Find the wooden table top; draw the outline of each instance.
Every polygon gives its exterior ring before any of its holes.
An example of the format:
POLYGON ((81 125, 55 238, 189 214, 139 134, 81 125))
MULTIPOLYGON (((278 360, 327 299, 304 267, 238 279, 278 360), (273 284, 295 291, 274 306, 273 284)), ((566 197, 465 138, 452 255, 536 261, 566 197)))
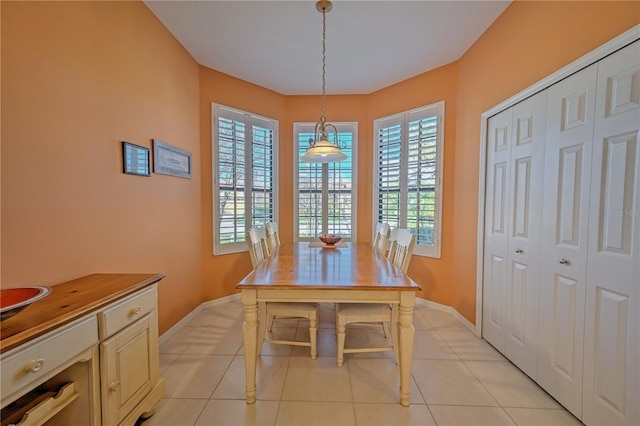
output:
POLYGON ((347 243, 347 247, 328 248, 324 247, 311 247, 309 242, 283 243, 270 257, 242 280, 235 288, 241 289, 269 287, 283 289, 341 289, 364 290, 398 290, 417 291, 421 289, 417 284, 373 248, 369 243, 347 243))
POLYGON ((5 352, 72 321, 163 279, 165 274, 94 274, 67 282, 51 286, 51 293, 44 298, 33 303, 17 314, 0 322, 0 354, 5 352))

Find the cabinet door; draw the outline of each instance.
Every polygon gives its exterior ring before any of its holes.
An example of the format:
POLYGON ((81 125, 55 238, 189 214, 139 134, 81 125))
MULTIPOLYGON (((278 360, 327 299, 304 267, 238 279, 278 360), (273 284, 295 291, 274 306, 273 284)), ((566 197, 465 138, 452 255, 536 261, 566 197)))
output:
POLYGON ((640 121, 640 41, 600 61, 598 71, 590 204, 589 213, 590 227, 588 253, 584 358, 584 387, 583 420, 586 424, 640 424, 640 355, 639 351, 640 253, 640 150, 638 144, 640 121))
POLYGON ((507 265, 509 232, 508 231, 509 181, 510 169, 509 165, 512 116, 512 110, 508 109, 490 118, 488 123, 487 148, 487 169, 485 220, 484 272, 483 285, 483 337, 501 352, 505 350, 506 305, 507 265))
POLYGON ((584 311, 587 250, 590 170, 592 157, 593 124, 597 65, 594 64, 550 87, 548 92, 547 141, 545 148, 545 195, 543 203, 542 258, 540 281, 538 358, 537 380, 550 394, 577 416, 581 417, 582 397, 584 311))
POLYGON ((108 425, 116 425, 146 396, 158 379, 158 360, 157 323, 154 311, 106 341, 100 344, 101 366, 101 385, 103 409, 103 424, 108 425))
POLYGON ((542 218, 542 200, 544 169, 544 151, 546 136, 546 119, 547 91, 543 91, 513 107, 513 114, 510 158, 508 248, 506 298, 506 333, 504 354, 529 376, 535 379, 536 373, 538 314, 538 300, 542 218))

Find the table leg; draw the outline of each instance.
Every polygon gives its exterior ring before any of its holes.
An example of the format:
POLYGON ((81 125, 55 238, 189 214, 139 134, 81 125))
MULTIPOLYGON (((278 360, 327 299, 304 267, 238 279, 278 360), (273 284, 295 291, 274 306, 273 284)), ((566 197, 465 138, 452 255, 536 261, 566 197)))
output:
POLYGON ((415 330, 412 322, 413 318, 413 308, 415 304, 415 296, 414 292, 407 292, 401 292, 401 299, 399 307, 398 324, 399 351, 400 383, 400 402, 402 406, 410 406, 411 378, 411 369, 414 341, 415 330))
POLYGON ((337 366, 342 368, 343 363, 345 339, 345 333, 346 325, 342 322, 338 320, 336 315, 337 343, 337 366))
POLYGON ((242 295, 242 299, 244 307, 244 314, 245 320, 242 328, 243 332, 243 338, 245 362, 246 388, 246 402, 250 404, 256 402, 256 375, 257 341, 258 315, 258 308, 255 290, 243 290, 242 295))

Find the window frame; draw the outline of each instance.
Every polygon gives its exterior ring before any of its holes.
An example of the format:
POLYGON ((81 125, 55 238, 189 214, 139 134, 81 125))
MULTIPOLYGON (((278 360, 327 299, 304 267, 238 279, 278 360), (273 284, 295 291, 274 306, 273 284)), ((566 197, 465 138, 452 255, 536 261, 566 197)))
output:
MULTIPOLYGON (((380 187, 379 182, 379 159, 380 141, 379 134, 380 130, 399 124, 402 125, 400 172, 400 200, 406 201, 408 192, 407 188, 408 182, 408 156, 407 149, 408 139, 406 135, 409 122, 435 116, 437 117, 436 149, 436 172, 434 190, 434 226, 433 245, 420 244, 416 243, 413 254, 435 258, 441 258, 442 232, 442 183, 444 158, 445 100, 410 110, 375 119, 373 123, 373 163, 372 226, 372 238, 374 237, 378 220, 380 187)), ((407 202, 400 201, 400 222, 398 227, 407 228, 407 202)))
POLYGON ((244 122, 245 126, 245 190, 245 232, 253 225, 251 216, 252 210, 252 202, 251 197, 253 186, 253 159, 251 147, 253 139, 252 125, 258 125, 265 128, 271 127, 273 144, 271 152, 272 160, 272 180, 271 197, 273 205, 271 220, 278 222, 279 176, 278 168, 279 124, 278 120, 216 103, 211 103, 212 131, 212 213, 213 255, 221 255, 248 251, 246 241, 227 243, 220 243, 220 219, 219 208, 220 186, 220 177, 218 159, 219 142, 218 137, 219 117, 244 122))
MULTIPOLYGON (((299 216, 298 212, 299 206, 299 159, 301 155, 298 139, 299 132, 313 133, 316 122, 294 122, 293 125, 292 143, 293 147, 293 215, 294 219, 293 230, 293 236, 294 242, 305 241, 314 241, 316 237, 299 237, 299 216)), ((351 209, 351 237, 344 237, 343 241, 357 242, 357 202, 358 136, 358 122, 354 121, 349 122, 331 122, 339 132, 352 132, 352 144, 351 148, 352 156, 351 161, 352 165, 351 209)), ((323 175, 323 185, 328 183, 328 175, 323 175)), ((323 170, 328 170, 328 163, 323 163, 323 170)), ((328 187, 323 188, 323 194, 328 195, 328 187)))

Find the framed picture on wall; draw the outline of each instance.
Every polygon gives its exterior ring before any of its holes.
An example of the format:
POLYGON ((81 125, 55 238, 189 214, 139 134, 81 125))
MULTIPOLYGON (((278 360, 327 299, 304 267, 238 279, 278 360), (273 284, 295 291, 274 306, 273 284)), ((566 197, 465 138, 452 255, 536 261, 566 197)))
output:
POLYGON ((192 160, 191 153, 158 140, 154 138, 153 143, 154 167, 154 173, 162 174, 186 178, 192 178, 192 160))
POLYGON ((123 163, 123 173, 151 177, 150 162, 150 149, 124 141, 122 141, 123 163))

